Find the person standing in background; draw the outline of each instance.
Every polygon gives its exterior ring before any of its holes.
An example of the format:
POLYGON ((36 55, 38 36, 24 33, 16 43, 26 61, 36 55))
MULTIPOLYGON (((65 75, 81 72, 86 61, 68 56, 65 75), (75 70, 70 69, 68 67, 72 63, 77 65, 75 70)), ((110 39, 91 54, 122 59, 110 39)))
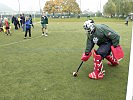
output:
POLYGON ((20 13, 20 24, 22 28, 22 15, 20 13))
POLYGON ((48 18, 44 12, 41 17, 41 21, 42 29, 42 36, 45 35, 43 36, 48 36, 48 31, 47 27, 48 23, 48 18))
POLYGON ((33 28, 34 28, 33 21, 32 22, 32 17, 33 16, 29 15, 29 19, 31 22, 33 28))
POLYGON ((4 18, 4 24, 5 34, 7 35, 11 35, 10 29, 11 27, 10 28, 10 23, 7 18, 4 18))
POLYGON ((128 27, 129 16, 127 16, 125 20, 125 23, 128 27))
POLYGON ((20 19, 21 21, 20 16, 17 18, 18 22, 18 26, 20 29, 20 19))
POLYGON ((29 32, 29 38, 31 38, 31 25, 32 25, 30 20, 29 17, 26 17, 25 26, 25 30, 26 28, 25 33, 24 39, 28 38, 27 37, 27 33, 29 32))
POLYGON ((25 30, 25 18, 24 13, 21 18, 22 18, 22 28, 24 32, 25 30))

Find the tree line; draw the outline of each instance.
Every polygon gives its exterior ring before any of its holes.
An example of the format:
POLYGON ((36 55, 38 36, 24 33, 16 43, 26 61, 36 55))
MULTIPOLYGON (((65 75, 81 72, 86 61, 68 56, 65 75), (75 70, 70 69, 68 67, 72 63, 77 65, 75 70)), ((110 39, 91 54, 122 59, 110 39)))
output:
POLYGON ((123 17, 128 15, 129 13, 133 13, 133 0, 108 0, 108 2, 104 5, 103 10, 104 8, 104 15, 111 16, 111 17, 115 16, 119 16, 123 17))
MULTIPOLYGON (((46 2, 44 7, 43 10, 44 12, 48 12, 49 14, 53 14, 54 17, 55 13, 59 13, 61 14, 65 13, 69 14, 69 17, 71 13, 76 14, 80 14, 81 12, 81 10, 77 2, 75 1, 77 0, 50 0, 46 2)), ((104 15, 113 17, 114 16, 119 16, 124 17, 126 14, 126 16, 130 13, 132 12, 133 14, 133 0, 108 0, 108 1, 103 7, 103 11, 104 15)))

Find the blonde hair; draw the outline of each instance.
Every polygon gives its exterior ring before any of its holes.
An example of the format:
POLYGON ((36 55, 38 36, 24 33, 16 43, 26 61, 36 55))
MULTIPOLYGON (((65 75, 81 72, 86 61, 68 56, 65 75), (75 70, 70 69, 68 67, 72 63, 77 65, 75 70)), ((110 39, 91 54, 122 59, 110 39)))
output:
POLYGON ((4 21, 8 21, 8 20, 5 16, 4 21))
POLYGON ((30 17, 26 16, 26 20, 29 20, 29 18, 30 17))

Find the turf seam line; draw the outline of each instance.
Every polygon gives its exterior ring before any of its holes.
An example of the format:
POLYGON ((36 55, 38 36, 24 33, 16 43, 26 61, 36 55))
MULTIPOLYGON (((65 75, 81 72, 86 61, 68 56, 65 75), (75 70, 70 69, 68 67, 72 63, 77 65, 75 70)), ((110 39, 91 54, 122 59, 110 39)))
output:
POLYGON ((1 47, 7 46, 20 43, 28 41, 34 39, 41 37, 42 36, 38 36, 33 38, 20 41, 9 43, 1 45, 0 46, 1 47))

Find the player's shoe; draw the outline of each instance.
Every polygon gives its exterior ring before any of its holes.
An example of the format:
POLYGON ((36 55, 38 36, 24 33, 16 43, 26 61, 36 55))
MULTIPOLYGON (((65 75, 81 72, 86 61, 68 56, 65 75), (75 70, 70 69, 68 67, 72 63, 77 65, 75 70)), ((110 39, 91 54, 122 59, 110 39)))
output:
POLYGON ((41 35, 44 36, 44 34, 41 35))
POLYGON ((46 37, 49 35, 45 34, 46 37))

